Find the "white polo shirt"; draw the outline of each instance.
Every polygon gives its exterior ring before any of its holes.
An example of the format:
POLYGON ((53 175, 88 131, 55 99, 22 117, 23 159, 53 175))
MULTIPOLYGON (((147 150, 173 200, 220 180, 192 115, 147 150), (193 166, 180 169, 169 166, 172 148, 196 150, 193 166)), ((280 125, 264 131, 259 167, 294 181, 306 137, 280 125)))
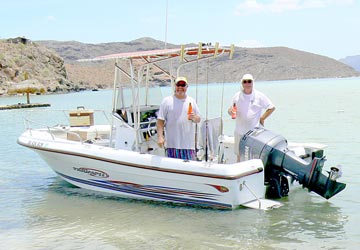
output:
POLYGON ((189 103, 191 102, 194 114, 201 116, 197 105, 195 101, 192 97, 188 96, 183 99, 179 99, 172 95, 164 98, 160 106, 159 112, 157 118, 165 121, 165 143, 167 148, 188 149, 195 149, 195 123, 188 119, 187 110, 188 112, 189 103))
POLYGON ((237 92, 233 97, 233 102, 231 103, 236 103, 237 109, 235 131, 236 135, 237 134, 245 135, 244 134, 255 127, 260 125, 260 118, 263 110, 272 109, 274 106, 270 99, 261 92, 253 89, 252 94, 247 95, 241 91, 237 92))

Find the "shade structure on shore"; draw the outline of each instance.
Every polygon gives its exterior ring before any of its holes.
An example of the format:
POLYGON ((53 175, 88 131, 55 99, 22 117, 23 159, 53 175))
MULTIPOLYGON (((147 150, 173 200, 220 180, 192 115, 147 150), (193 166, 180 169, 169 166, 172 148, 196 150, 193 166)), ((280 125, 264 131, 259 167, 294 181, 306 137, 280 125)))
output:
POLYGON ((30 79, 32 80, 26 80, 12 86, 8 89, 8 94, 22 94, 26 93, 27 97, 27 104, 30 104, 30 92, 31 94, 40 93, 44 93, 46 92, 45 87, 36 80, 34 79, 30 79))

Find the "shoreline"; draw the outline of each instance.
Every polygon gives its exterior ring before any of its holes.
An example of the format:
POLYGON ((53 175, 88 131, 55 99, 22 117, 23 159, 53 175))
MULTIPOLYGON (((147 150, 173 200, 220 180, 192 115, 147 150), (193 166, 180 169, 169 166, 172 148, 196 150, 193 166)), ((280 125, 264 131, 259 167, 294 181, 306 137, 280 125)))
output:
POLYGON ((18 109, 26 108, 43 107, 49 107, 52 105, 45 103, 34 103, 30 104, 24 103, 17 103, 19 104, 5 105, 0 105, 0 110, 18 109))

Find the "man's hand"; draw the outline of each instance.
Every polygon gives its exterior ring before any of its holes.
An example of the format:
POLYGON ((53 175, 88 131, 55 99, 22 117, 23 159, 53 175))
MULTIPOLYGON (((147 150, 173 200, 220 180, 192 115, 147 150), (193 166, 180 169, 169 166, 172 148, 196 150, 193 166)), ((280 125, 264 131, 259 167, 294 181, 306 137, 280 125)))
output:
POLYGON ((164 139, 162 136, 158 136, 158 142, 157 143, 160 148, 163 148, 165 140, 164 139))

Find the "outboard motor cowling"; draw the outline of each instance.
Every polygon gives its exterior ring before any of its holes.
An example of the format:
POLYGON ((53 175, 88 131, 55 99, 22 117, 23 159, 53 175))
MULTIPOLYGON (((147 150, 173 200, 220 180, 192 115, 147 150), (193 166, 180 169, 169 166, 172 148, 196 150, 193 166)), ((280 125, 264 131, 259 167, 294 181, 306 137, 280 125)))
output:
POLYGON ((288 180, 287 176, 291 176, 310 191, 313 191, 323 197, 328 199, 344 189, 347 184, 337 182, 336 178, 332 178, 333 173, 328 171, 328 177, 321 172, 326 158, 322 156, 322 152, 315 154, 310 161, 306 161, 298 156, 292 151, 288 149, 287 140, 282 136, 264 128, 255 128, 244 135, 240 142, 241 161, 253 159, 261 159, 265 167, 265 184, 269 186, 267 193, 267 197, 281 197, 286 196, 289 190, 288 180))

